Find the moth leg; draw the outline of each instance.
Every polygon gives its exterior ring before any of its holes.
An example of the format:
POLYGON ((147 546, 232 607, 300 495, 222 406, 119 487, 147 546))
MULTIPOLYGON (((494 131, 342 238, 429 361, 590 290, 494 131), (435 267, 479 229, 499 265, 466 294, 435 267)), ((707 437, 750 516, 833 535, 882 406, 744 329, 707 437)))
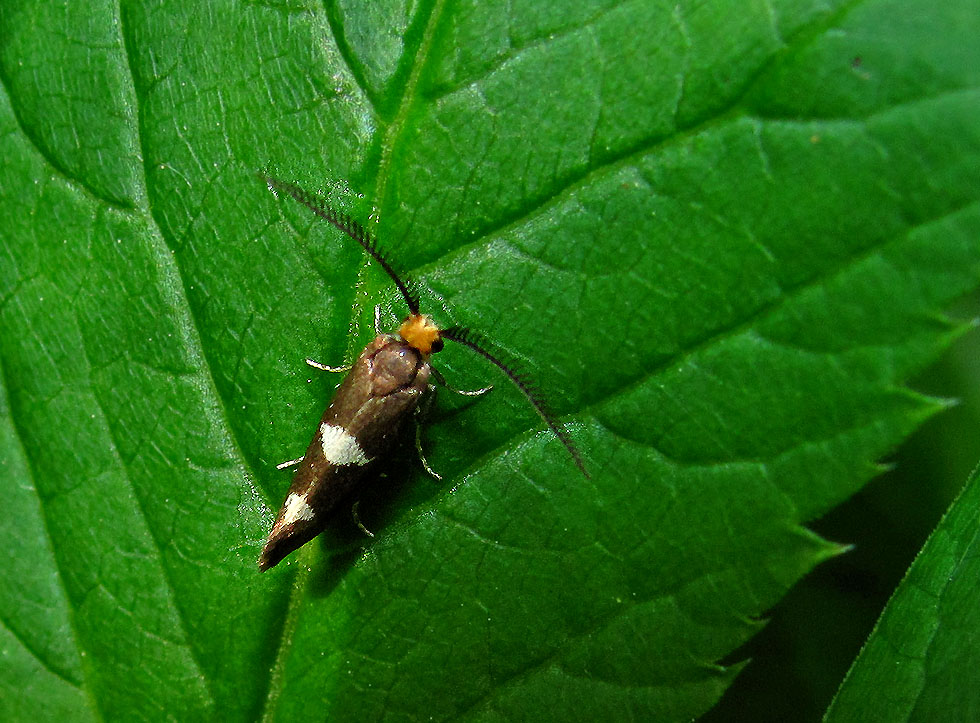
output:
MULTIPOLYGON (((310 366, 320 370, 337 373, 349 371, 352 367, 352 365, 347 365, 339 367, 333 367, 322 364, 308 358, 304 361, 310 366)), ((302 462, 305 457, 303 457, 280 463, 275 467, 279 470, 294 466, 302 462)))
MULTIPOLYGON (((352 365, 347 365, 339 367, 333 367, 322 364, 308 358, 304 361, 310 366, 320 370, 337 373, 349 371, 352 367, 352 365)), ((294 459, 276 465, 276 469, 279 470, 294 466, 302 462, 305 457, 294 459)))
POLYGON ((441 481, 442 477, 432 469, 425 457, 422 449, 421 438, 421 425, 417 418, 415 421, 415 443, 418 456, 421 463, 426 472, 435 479, 441 481))
POLYGON ((473 397, 481 395, 489 391, 493 388, 492 385, 480 389, 472 390, 461 390, 450 386, 443 375, 436 369, 433 366, 430 371, 440 385, 453 392, 463 396, 473 397))
POLYGON ((289 467, 297 465, 302 462, 305 458, 305 456, 300 458, 295 459, 285 462, 276 465, 276 469, 280 470, 285 469, 289 467))
POLYGON ((347 365, 335 367, 322 364, 308 358, 304 361, 310 366, 323 371, 338 373, 342 373, 350 371, 353 365, 347 365))
POLYGON ((358 512, 358 508, 360 503, 360 499, 354 502, 351 510, 352 516, 357 526, 368 536, 374 538, 375 534, 366 528, 361 521, 358 512))
POLYGON ((437 480, 442 480, 442 476, 435 472, 429 464, 424 454, 422 446, 421 434, 422 426, 421 421, 428 413, 434 401, 435 395, 435 387, 429 383, 428 390, 419 406, 416 408, 414 417, 415 431, 415 445, 418 457, 425 471, 432 477, 437 480))
MULTIPOLYGON (((349 372, 352 368, 353 364, 348 364, 341 366, 331 366, 323 364, 308 358, 304 361, 310 366, 320 370, 335 373, 344 373, 349 372)), ((374 315, 374 323, 376 335, 381 335, 381 304, 375 306, 374 315)))

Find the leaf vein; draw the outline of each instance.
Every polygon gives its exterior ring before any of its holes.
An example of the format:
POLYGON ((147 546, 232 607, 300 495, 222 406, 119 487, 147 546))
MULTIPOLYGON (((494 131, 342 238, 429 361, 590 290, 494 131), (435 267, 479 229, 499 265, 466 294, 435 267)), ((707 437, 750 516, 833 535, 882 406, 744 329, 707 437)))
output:
MULTIPOLYGON (((36 494, 41 519, 47 539, 51 558, 56 569, 57 582, 67 603, 66 612, 75 648, 81 659, 85 654, 85 648, 82 644, 71 602, 71 596, 65 583, 64 567, 57 553, 51 533, 47 508, 42 499, 40 494, 36 494)), ((37 489, 33 481, 37 476, 34 469, 34 465, 23 443, 24 435, 19 424, 7 390, 12 388, 6 370, 7 366, 3 358, 3 346, 0 344, 0 386, 6 398, 5 403, 9 411, 10 424, 16 438, 35 493, 37 489)), ((84 691, 92 710, 100 720, 105 720, 105 715, 100 706, 100 702, 93 694, 91 687, 80 681, 78 685, 84 691)), ((66 674, 57 673, 55 667, 40 656, 34 655, 45 668, 55 673, 58 677, 70 682, 66 674)), ((81 666, 82 676, 85 676, 85 665, 81 666)), ((18 639, 21 639, 12 628, 8 627, 18 639)), ((25 646, 33 655, 34 651, 29 647, 25 646)))

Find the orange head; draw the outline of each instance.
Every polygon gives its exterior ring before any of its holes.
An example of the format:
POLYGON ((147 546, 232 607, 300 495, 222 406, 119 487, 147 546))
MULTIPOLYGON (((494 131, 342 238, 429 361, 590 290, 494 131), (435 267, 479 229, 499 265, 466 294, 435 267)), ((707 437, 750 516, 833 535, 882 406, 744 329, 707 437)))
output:
POLYGON ((443 347, 443 341, 441 337, 441 330, 429 315, 413 313, 406 318, 399 329, 399 334, 404 341, 412 347, 416 349, 424 356, 441 351, 443 347))

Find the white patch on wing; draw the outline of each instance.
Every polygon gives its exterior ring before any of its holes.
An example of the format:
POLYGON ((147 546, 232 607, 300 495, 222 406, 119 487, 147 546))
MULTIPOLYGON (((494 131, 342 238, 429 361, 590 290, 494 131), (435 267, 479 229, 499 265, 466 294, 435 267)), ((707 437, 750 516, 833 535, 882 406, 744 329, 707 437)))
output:
POLYGON ((306 501, 306 497, 291 493, 287 498, 284 504, 284 510, 282 518, 282 526, 289 525, 301 520, 312 520, 315 515, 313 510, 306 501))
POLYGON ((331 463, 338 466, 356 465, 363 466, 370 461, 361 448, 356 438, 345 429, 325 422, 321 426, 321 444, 325 459, 331 463))

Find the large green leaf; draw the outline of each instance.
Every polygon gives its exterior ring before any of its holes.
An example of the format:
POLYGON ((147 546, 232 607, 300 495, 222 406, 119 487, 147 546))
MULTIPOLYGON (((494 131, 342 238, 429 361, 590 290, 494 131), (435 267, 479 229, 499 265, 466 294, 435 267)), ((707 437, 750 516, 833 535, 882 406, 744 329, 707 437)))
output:
POLYGON ((75 3, 0 5, 0 155, 3 165, 0 278, 1 463, 9 580, 0 592, 0 712, 5 719, 295 719, 312 714, 332 719, 686 719, 710 707, 737 671, 716 663, 758 629, 757 617, 819 561, 840 550, 801 526, 847 497, 876 471, 875 461, 940 405, 901 386, 960 331, 940 310, 980 281, 980 51, 974 2, 869 1, 864 3, 420 3, 75 3), (373 305, 384 302, 386 324, 403 311, 386 278, 348 240, 267 192, 254 173, 260 167, 324 192, 374 227, 395 259, 429 287, 427 310, 482 330, 521 361, 571 427, 593 476, 585 480, 514 389, 466 349, 447 349, 436 361, 455 386, 498 385, 490 396, 464 404, 441 395, 424 441, 444 483, 427 480, 408 453, 362 497, 361 516, 378 538, 361 538, 346 512, 291 562, 259 576, 254 559, 290 479, 273 465, 301 453, 336 380, 309 371, 306 356, 338 364, 370 339, 373 305))
POLYGON ((977 471, 916 559, 842 686, 825 720, 835 722, 878 720, 901 721, 976 721, 980 715, 980 688, 977 639, 978 617, 976 582, 979 572, 977 510, 980 505, 980 475, 977 471))

